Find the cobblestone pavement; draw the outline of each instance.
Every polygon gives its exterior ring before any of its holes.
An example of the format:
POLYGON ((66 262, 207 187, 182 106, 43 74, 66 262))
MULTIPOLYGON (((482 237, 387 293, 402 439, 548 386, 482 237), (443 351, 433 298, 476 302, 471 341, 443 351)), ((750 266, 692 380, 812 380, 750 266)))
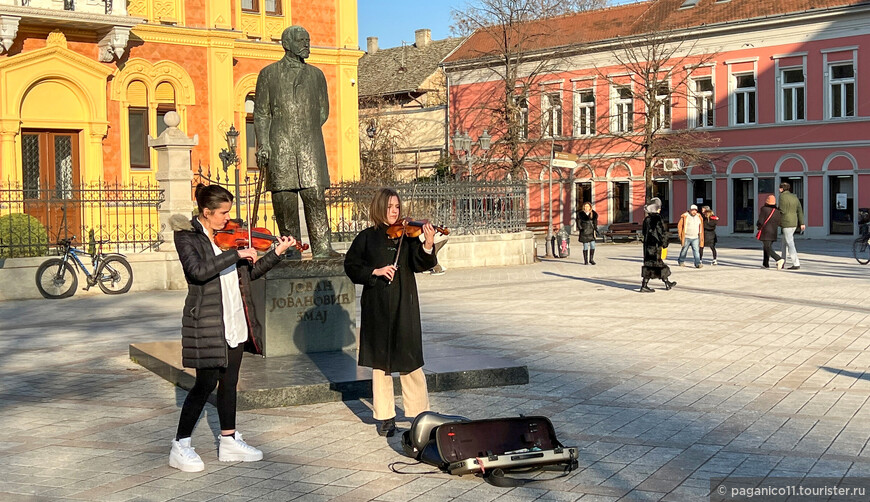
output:
POLYGON ((192 440, 207 465, 204 473, 188 474, 169 468, 166 460, 185 393, 128 360, 128 343, 177 338, 183 292, 150 292, 124 295, 0 303, 0 453, 0 500, 227 500, 524 501, 707 500, 711 476, 870 476, 870 372, 869 268, 852 261, 849 241, 798 241, 802 271, 761 270, 757 241, 722 239, 718 267, 678 268, 670 256, 677 287, 668 293, 658 283, 654 294, 638 294, 641 247, 636 244, 598 245, 597 266, 582 266, 576 244, 571 258, 521 267, 451 270, 443 276, 419 276, 426 345, 443 344, 515 358, 530 367, 529 385, 432 394, 433 409, 478 418, 530 414, 550 416, 563 443, 580 446, 580 468, 568 477, 514 489, 494 488, 473 477, 391 473, 387 464, 403 460, 398 436, 387 441, 377 436, 368 403, 359 401, 240 412, 239 427, 249 442, 265 451, 265 461, 245 464, 217 462, 215 445, 216 413, 209 404, 192 440))

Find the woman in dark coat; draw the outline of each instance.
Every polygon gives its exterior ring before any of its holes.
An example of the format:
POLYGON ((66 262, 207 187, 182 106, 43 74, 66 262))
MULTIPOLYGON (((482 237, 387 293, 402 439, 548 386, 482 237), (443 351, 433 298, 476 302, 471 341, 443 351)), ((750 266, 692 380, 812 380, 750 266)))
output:
POLYGON ((717 248, 716 250, 717 239, 716 228, 718 224, 718 218, 709 206, 703 206, 701 213, 703 218, 704 246, 700 247, 699 252, 700 259, 703 260, 703 256, 705 247, 709 247, 712 253, 712 258, 711 265, 717 265, 717 248))
POLYGON ((773 249, 772 244, 778 240, 777 231, 781 223, 782 213, 776 206, 776 199, 774 195, 768 195, 764 206, 760 209, 757 224, 757 228, 759 229, 758 238, 763 244, 763 259, 762 268, 769 268, 769 260, 772 256, 775 261, 777 270, 781 270, 785 264, 785 260, 773 249))
POLYGON ((595 265, 594 257, 595 249, 595 240, 598 233, 598 214, 593 210, 590 202, 584 202, 582 208, 577 217, 577 222, 579 233, 579 241, 583 246, 583 250, 584 264, 590 264, 595 265))
POLYGON ((217 387, 216 405, 221 429, 218 454, 219 461, 258 461, 264 457, 261 451, 245 443, 235 428, 236 388, 244 349, 260 353, 261 327, 250 313, 254 312, 250 282, 263 275, 279 261, 280 255, 296 242, 292 237, 279 237, 277 246, 259 259, 254 248, 221 251, 214 243, 215 231, 222 229, 228 221, 233 198, 227 190, 217 185, 205 186, 201 184, 195 189, 199 215, 190 220, 181 215, 174 215, 170 220, 176 248, 188 286, 182 318, 182 365, 196 370, 196 379, 183 404, 176 436, 172 443, 169 462, 171 466, 186 472, 203 471, 204 463, 191 445, 191 436, 203 408, 211 392, 217 387))
POLYGON ((661 279, 664 283, 667 291, 673 288, 678 283, 667 280, 671 273, 670 269, 662 257, 662 250, 667 248, 669 244, 667 227, 660 214, 662 205, 659 198, 654 198, 644 207, 647 214, 643 222, 643 250, 644 260, 642 268, 642 284, 639 292, 655 292, 647 284, 652 279, 661 279))
POLYGON ((363 285, 361 300, 361 318, 358 365, 372 368, 374 419, 381 421, 378 431, 381 436, 392 436, 395 432, 395 408, 392 373, 397 371, 400 375, 405 416, 411 418, 430 408, 425 377, 423 373, 422 333, 417 288, 414 274, 429 270, 438 265, 434 250, 434 228, 428 223, 422 227, 425 242, 412 238, 391 239, 387 234, 387 228, 401 219, 401 202, 396 191, 384 188, 376 194, 371 205, 370 216, 374 225, 361 232, 354 240, 345 257, 345 272, 354 283, 363 285), (398 266, 393 266, 398 249, 399 255, 398 266))

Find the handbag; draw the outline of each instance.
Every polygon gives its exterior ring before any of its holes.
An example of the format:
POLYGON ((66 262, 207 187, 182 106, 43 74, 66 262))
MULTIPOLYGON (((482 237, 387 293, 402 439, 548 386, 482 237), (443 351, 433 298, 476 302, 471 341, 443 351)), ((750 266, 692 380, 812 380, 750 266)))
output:
POLYGON ((776 208, 772 209, 770 213, 756 234, 756 238, 757 240, 761 240, 760 238, 762 230, 766 224, 772 216, 772 215, 776 209, 774 209, 776 208))

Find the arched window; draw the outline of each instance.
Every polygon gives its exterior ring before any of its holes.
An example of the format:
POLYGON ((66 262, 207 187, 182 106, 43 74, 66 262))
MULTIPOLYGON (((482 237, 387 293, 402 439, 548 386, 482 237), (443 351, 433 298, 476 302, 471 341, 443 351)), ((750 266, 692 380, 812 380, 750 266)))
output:
POLYGON ((130 168, 150 169, 150 158, 147 137, 149 133, 148 106, 147 86, 142 82, 137 80, 130 83, 127 90, 127 98, 129 103, 128 112, 128 120, 130 163, 130 168))
POLYGON ((176 110, 175 99, 175 91, 172 85, 168 82, 162 82, 155 88, 155 100, 157 104, 156 111, 156 136, 161 135, 166 128, 164 119, 167 113, 176 110))

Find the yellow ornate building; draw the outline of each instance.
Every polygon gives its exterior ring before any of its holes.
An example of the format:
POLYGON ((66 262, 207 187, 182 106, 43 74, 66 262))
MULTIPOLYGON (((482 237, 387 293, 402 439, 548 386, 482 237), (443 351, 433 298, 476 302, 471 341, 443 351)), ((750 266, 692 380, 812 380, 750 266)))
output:
POLYGON ((154 180, 157 156, 147 148, 147 136, 157 136, 163 129, 162 117, 173 109, 181 116, 181 129, 191 136, 198 135, 199 143, 192 153, 193 167, 217 169, 226 132, 232 126, 241 131, 239 154, 242 168, 253 165, 252 101, 258 70, 284 56, 279 37, 284 28, 297 23, 311 33, 312 49, 308 62, 319 67, 328 78, 331 115, 324 128, 330 172, 333 181, 359 177, 357 62, 362 55, 357 46, 357 0, 148 0, 110 1, 0 0, 0 180, 52 186, 110 180, 125 183, 154 180))

